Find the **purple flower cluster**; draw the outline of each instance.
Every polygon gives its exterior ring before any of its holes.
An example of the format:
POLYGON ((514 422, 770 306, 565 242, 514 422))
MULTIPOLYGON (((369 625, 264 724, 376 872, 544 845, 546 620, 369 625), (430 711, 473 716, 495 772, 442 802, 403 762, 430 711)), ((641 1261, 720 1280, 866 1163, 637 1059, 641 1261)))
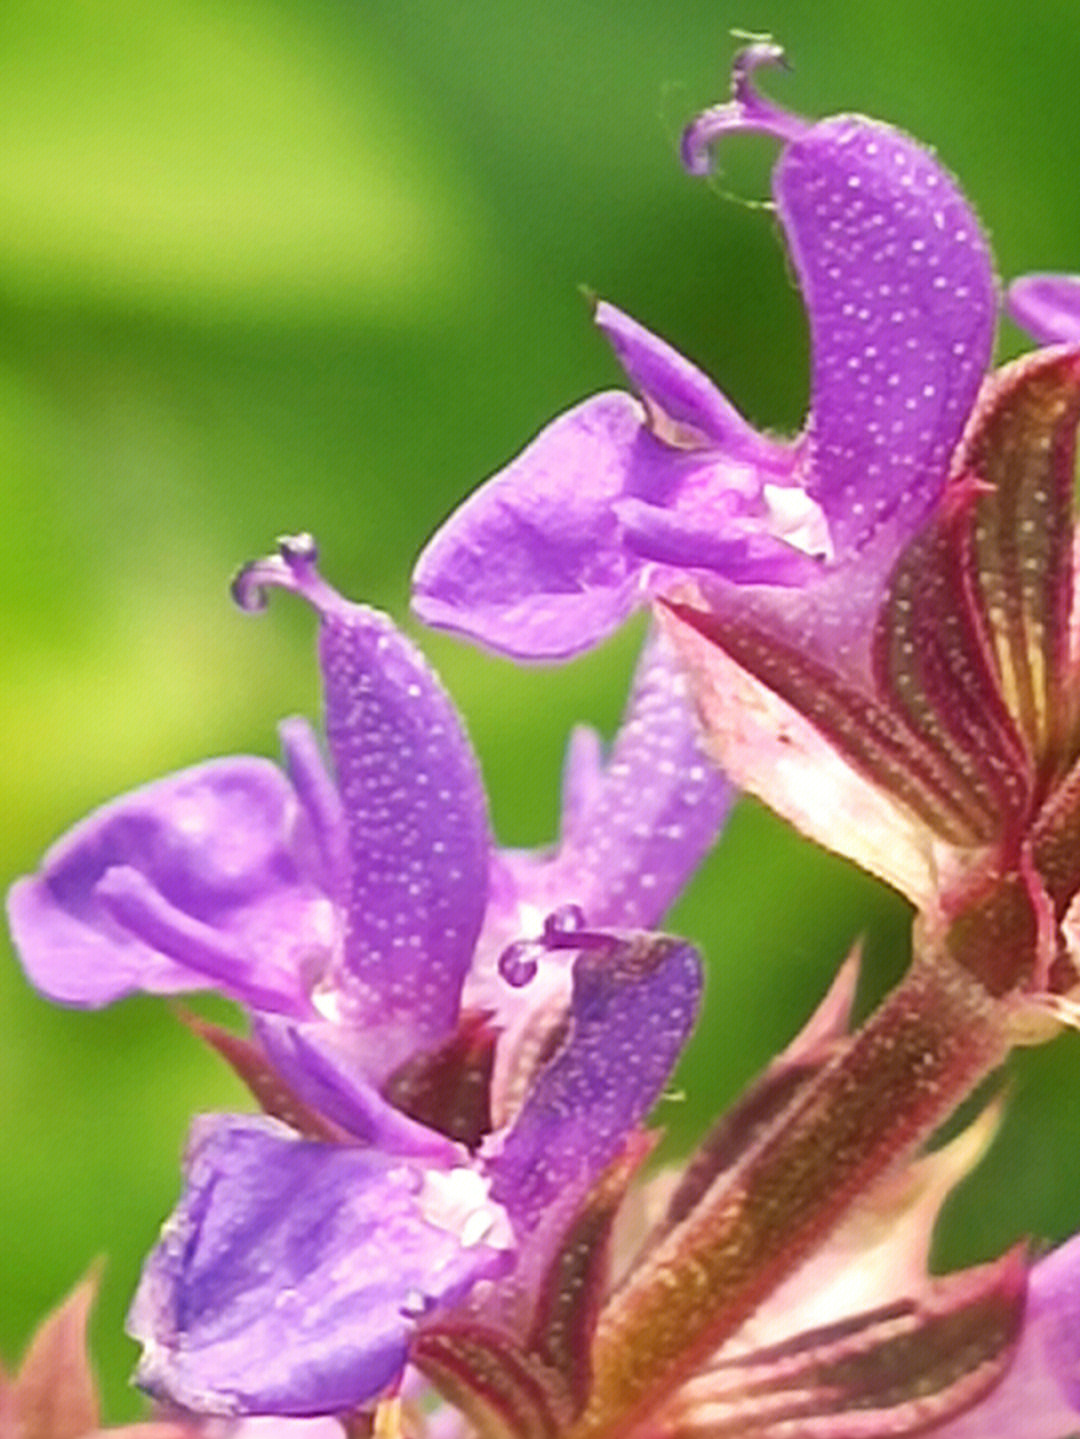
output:
POLYGON ((774 199, 811 320, 811 405, 801 434, 787 441, 756 431, 693 363, 608 303, 594 314, 634 389, 592 396, 558 419, 451 517, 417 562, 417 614, 517 657, 563 657, 597 642, 641 604, 656 611, 622 725, 609 750, 586 728, 570 739, 559 842, 541 853, 501 850, 492 839, 480 775, 459 715, 423 659, 386 616, 341 598, 320 575, 310 536, 291 537, 236 578, 236 602, 258 610, 272 587, 296 593, 318 614, 325 734, 294 718, 281 725, 283 762, 221 758, 147 785, 80 822, 9 895, 9 921, 27 976, 56 1002, 94 1008, 133 992, 218 991, 247 1013, 248 1036, 190 1021, 247 1084, 262 1114, 200 1116, 191 1130, 182 1195, 146 1265, 128 1322, 143 1351, 136 1379, 181 1430, 338 1419, 349 1434, 536 1439, 869 1439, 889 1435, 1066 1439, 1080 1427, 1080 1238, 1034 1261, 1021 1248, 975 1270, 931 1278, 928 1245, 943 1198, 977 1160, 996 1122, 992 1109, 946 1146, 926 1148, 936 1129, 1017 1044, 1037 1042, 1073 1020, 1080 973, 1080 647, 1075 611, 1075 443, 1080 414, 1080 279, 1032 275, 1010 290, 1011 310, 1045 348, 989 374, 999 297, 978 220, 936 159, 900 132, 854 115, 814 123, 783 111, 755 89, 754 70, 781 55, 762 43, 736 58, 731 100, 700 115, 683 136, 686 168, 705 173, 713 143, 741 130, 777 139, 774 199), (645 1123, 693 1028, 703 979, 697 950, 655 928, 721 830, 737 786, 755 793, 810 835, 897 886, 919 910, 911 972, 860 1029, 849 1023, 857 963, 848 961, 814 1017, 676 1172, 641 1175, 652 1145, 645 1123))

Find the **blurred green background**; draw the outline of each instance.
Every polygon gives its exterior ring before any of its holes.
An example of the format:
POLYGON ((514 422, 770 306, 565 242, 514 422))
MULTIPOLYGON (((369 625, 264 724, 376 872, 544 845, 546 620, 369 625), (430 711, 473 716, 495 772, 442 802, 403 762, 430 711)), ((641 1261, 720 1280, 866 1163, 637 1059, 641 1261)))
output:
MULTIPOLYGON (((565 6, 496 0, 6 0, 0 10, 0 419, 4 512, 0 540, 3 881, 34 866, 47 843, 95 804, 153 776, 216 753, 274 753, 277 718, 318 706, 309 614, 280 599, 260 622, 235 613, 226 597, 229 574, 285 530, 313 530, 332 581, 403 616, 410 559, 449 508, 558 410, 619 376, 589 322, 582 285, 619 304, 700 361, 757 423, 794 430, 804 409, 807 359, 804 319, 768 212, 733 200, 767 194, 768 145, 732 144, 720 185, 688 180, 674 159, 680 124, 725 92, 731 27, 773 31, 787 45, 796 70, 766 83, 785 103, 813 114, 852 108, 887 118, 936 145, 985 218, 1004 276, 1035 268, 1080 268, 1080 48, 1073 2, 856 6, 844 0, 580 0, 565 6)), ((53 1009, 30 993, 7 949, 0 956, 0 1352, 13 1358, 38 1317, 99 1253, 109 1258, 94 1336, 113 1420, 138 1412, 125 1381, 134 1350, 119 1332, 140 1260, 177 1193, 177 1158, 190 1112, 242 1103, 236 1085, 154 1001, 87 1015, 53 1009)), ((910 921, 902 902, 746 804, 671 922, 708 951, 708 1016, 662 1117, 678 1147, 797 1029, 855 936, 867 936, 866 1006, 902 969, 910 921)), ((486 771, 499 835, 515 845, 551 838, 564 736, 575 718, 615 725, 638 632, 565 670, 519 670, 433 635, 422 640, 466 714, 486 771)), ((993 1153, 946 1216, 940 1258, 950 1265, 992 1255, 1021 1233, 1047 1241, 1080 1227, 1080 1037, 1014 1060, 1010 1115, 993 1153)))

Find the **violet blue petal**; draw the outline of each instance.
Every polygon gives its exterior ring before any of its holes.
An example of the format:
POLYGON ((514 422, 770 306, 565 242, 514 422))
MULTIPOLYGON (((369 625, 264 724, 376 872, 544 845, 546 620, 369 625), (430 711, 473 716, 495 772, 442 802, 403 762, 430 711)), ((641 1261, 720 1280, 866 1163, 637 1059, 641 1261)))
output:
POLYGON ((347 890, 349 870, 347 825, 340 794, 324 760, 319 740, 307 719, 295 716, 280 723, 279 732, 285 769, 303 807, 319 856, 322 872, 327 875, 329 887, 336 903, 342 903, 347 890))
POLYGON ((603 928, 651 928, 663 917, 717 838, 735 797, 734 788, 708 757, 683 673, 666 636, 654 629, 643 646, 625 713, 608 754, 592 729, 574 730, 565 761, 561 837, 554 851, 497 851, 493 866, 492 899, 480 949, 538 935, 543 917, 561 905, 578 904, 589 926, 603 928))
POLYGON ((576 725, 570 733, 563 768, 561 803, 561 842, 565 845, 571 837, 587 832, 591 816, 603 787, 606 764, 604 743, 598 732, 589 725, 576 725))
POLYGON ((462 988, 485 908, 489 839, 485 799, 474 756, 454 706, 422 656, 382 613, 345 601, 317 574, 314 543, 307 535, 281 541, 279 554, 246 567, 233 588, 241 605, 257 608, 265 586, 279 586, 301 594, 320 614, 319 652, 325 692, 325 728, 344 820, 348 877, 342 901, 345 912, 344 954, 338 996, 330 982, 315 999, 321 1008, 334 1007, 334 1016, 365 1027, 396 1023, 407 1028, 410 1046, 437 1041, 454 1027, 462 988))
POLYGON ((89 815, 49 850, 37 875, 20 880, 9 893, 8 908, 13 938, 31 982, 55 1001, 94 1008, 136 991, 171 993, 213 987, 246 1004, 306 1015, 308 983, 327 961, 333 938, 325 877, 295 792, 274 764, 254 757, 211 761, 138 789, 89 815))
POLYGON ((811 396, 802 469, 808 494, 820 503, 828 519, 838 561, 857 554, 879 530, 896 529, 899 543, 914 533, 941 492, 949 464, 991 360, 997 300, 991 259, 977 220, 947 173, 928 152, 887 126, 856 118, 841 117, 820 123, 785 151, 775 172, 774 191, 809 315, 813 358, 811 396))
POLYGON ((610 343, 624 371, 642 397, 652 402, 666 419, 691 432, 699 442, 719 447, 733 460, 757 466, 783 479, 789 478, 793 463, 790 446, 768 439, 751 426, 699 368, 664 341, 610 303, 600 302, 596 307, 594 320, 610 343))
POLYGON ((518 1110, 545 1036, 557 1028, 566 1012, 572 987, 571 954, 550 952, 538 938, 550 913, 576 904, 589 926, 614 929, 655 927, 718 837, 736 791, 706 755, 683 675, 666 638, 656 631, 646 642, 636 671, 630 701, 608 756, 594 731, 579 728, 572 735, 565 766, 562 830, 558 846, 548 851, 497 851, 493 857, 490 903, 466 993, 468 1006, 494 1012, 500 1030, 491 1088, 491 1111, 499 1127, 518 1110), (518 988, 507 982, 500 960, 511 949, 534 969, 532 980, 518 988))
POLYGON ((552 1206, 584 1194, 654 1105, 693 1026, 701 990, 701 966, 694 948, 666 936, 650 934, 599 934, 594 931, 566 937, 567 947, 576 941, 582 949, 575 963, 566 1037, 559 1051, 533 1083, 511 1129, 492 1142, 486 1170, 492 1177, 492 1197, 505 1205, 519 1236, 536 1229, 552 1206))
POLYGON ((145 1267, 129 1318, 129 1330, 145 1347, 135 1380, 158 1400, 201 1413, 297 1416, 342 1413, 376 1398, 402 1374, 411 1330, 420 1315, 462 1299, 478 1279, 502 1273, 511 1261, 505 1216, 472 1169, 425 1168, 419 1162, 369 1149, 333 1146, 300 1139, 274 1120, 239 1116, 212 1116, 196 1121, 187 1157, 185 1192, 145 1267))
POLYGON ((1041 344, 1080 343, 1080 276, 1057 274, 1031 274, 1015 281, 1007 288, 1006 307, 1012 318, 1041 344))
POLYGON ((413 609, 425 623, 462 632, 505 653, 526 657, 563 657, 596 643, 621 623, 641 598, 641 563, 623 553, 611 504, 635 473, 644 470, 643 484, 662 459, 645 428, 641 407, 626 394, 608 393, 592 397, 553 422, 507 468, 486 483, 452 515, 420 555, 413 576, 413 609))
POLYGON ((1071 1439, 1080 1429, 1080 1239, 1076 1237, 1036 1262, 1031 1272, 1024 1326, 1017 1354, 1004 1378, 983 1400, 951 1422, 932 1431, 933 1439, 1058 1439, 1071 1439))

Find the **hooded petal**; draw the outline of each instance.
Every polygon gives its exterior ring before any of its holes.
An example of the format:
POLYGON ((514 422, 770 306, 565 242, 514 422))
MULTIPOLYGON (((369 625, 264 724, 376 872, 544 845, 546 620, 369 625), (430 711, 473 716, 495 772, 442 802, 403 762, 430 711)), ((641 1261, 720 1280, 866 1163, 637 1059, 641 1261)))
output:
POLYGON ((650 928, 662 918, 719 835, 736 793, 708 756, 683 673, 670 641, 656 629, 647 640, 638 662, 628 705, 609 752, 593 730, 580 726, 571 736, 564 768, 561 837, 554 851, 497 851, 494 858, 492 895, 480 949, 496 952, 515 939, 537 934, 543 917, 563 904, 578 905, 591 927, 650 928))
POLYGON ((220 1115, 196 1122, 187 1159, 187 1188, 145 1268, 129 1319, 130 1332, 145 1345, 136 1380, 157 1398, 200 1413, 306 1415, 343 1413, 376 1397, 400 1376, 414 1323, 424 1312, 460 1300, 479 1278, 500 1273, 509 1262, 508 1231, 501 1209, 487 1198, 484 1183, 471 1171, 434 1168, 374 1150, 333 1146, 300 1139, 272 1120, 220 1115))
POLYGON ((703 170, 707 146, 728 134, 746 129, 776 136, 785 146, 774 173, 773 192, 807 308, 812 348, 811 404, 797 473, 807 492, 826 511, 837 560, 852 560, 882 529, 895 531, 896 547, 918 527, 938 495, 990 359, 996 310, 996 293, 991 260, 977 220, 947 172, 927 150, 888 126, 859 117, 840 116, 811 125, 763 100, 750 84, 754 69, 783 59, 777 47, 759 44, 735 59, 732 101, 695 120, 684 141, 684 154, 694 170, 703 170))
POLYGON ((491 900, 468 989, 469 1004, 495 1011, 500 1029, 491 1093, 497 1121, 506 1121, 520 1099, 521 1076, 530 1068, 526 1055, 540 1049, 564 1018, 571 991, 572 955, 547 952, 530 984, 516 989, 502 979, 497 963, 510 944, 539 935, 547 915, 572 905, 591 927, 647 929, 660 921, 720 834, 736 792, 706 754, 681 669, 666 638, 656 630, 646 642, 636 670, 630 701, 608 755, 596 733, 583 727, 573 733, 566 757, 561 838, 553 852, 497 851, 493 861, 491 900))
POLYGON ((488 482, 450 517, 419 557, 413 576, 413 609, 425 623, 461 631, 503 652, 524 657, 561 657, 586 649, 617 627, 641 598, 641 562, 623 551, 611 505, 638 471, 644 484, 663 466, 664 452, 646 431, 641 407, 627 395, 612 392, 593 397, 553 422, 515 461, 488 482))
POLYGON ((162 993, 213 987, 256 1007, 307 1013, 307 984, 327 962, 333 940, 331 911, 320 863, 302 807, 285 777, 268 760, 240 758, 211 761, 142 788, 97 810, 50 849, 38 875, 19 881, 9 894, 8 911, 15 942, 30 980, 53 1000, 93 1008, 138 990, 162 993))
POLYGON ((265 586, 281 586, 301 594, 320 615, 320 660, 325 688, 326 730, 344 825, 343 957, 315 998, 327 1018, 356 1027, 398 1029, 403 1053, 417 1044, 435 1042, 454 1028, 464 976, 471 960, 485 905, 489 842, 485 801, 475 759, 454 706, 423 658, 383 614, 342 600, 317 574, 315 545, 308 535, 282 541, 278 555, 246 567, 234 588, 240 604, 257 609, 265 586))
MULTIPOLYGON (((682 669, 667 638, 655 630, 646 643, 636 671, 629 704, 590 801, 568 816, 558 857, 561 871, 590 878, 589 894, 580 900, 589 924, 604 928, 649 927, 661 920, 717 837, 736 795, 731 784, 708 757, 682 669)), ((568 896, 582 886, 565 883, 568 896)))
POLYGON ((1080 343, 1080 276, 1057 274, 1031 274, 1011 283, 1006 293, 1006 308, 1016 323, 1026 330, 1041 344, 1080 343))

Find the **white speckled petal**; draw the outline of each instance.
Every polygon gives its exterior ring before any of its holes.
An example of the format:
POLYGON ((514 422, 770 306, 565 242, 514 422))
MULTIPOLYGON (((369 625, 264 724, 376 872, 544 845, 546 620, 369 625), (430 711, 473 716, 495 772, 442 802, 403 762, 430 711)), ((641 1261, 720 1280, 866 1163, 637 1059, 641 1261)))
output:
POLYGON ((350 975, 375 992, 388 1011, 408 1015, 419 1037, 433 1041, 454 1027, 462 982, 471 958, 484 910, 489 842, 485 800, 474 757, 454 707, 431 670, 387 618, 372 611, 344 604, 323 616, 320 651, 326 694, 326 730, 344 807, 350 847, 351 875, 347 905, 346 962, 350 975))
MULTIPOLYGON (((408 1048, 437 1041, 452 1030, 457 1019, 462 983, 472 957, 486 902, 489 838, 485 798, 474 756, 453 703, 422 656, 383 613, 344 601, 317 573, 315 546, 309 535, 280 541, 279 554, 245 567, 233 588, 240 604, 257 609, 267 587, 278 586, 302 595, 320 614, 319 652, 325 693, 325 726, 344 826, 343 960, 313 997, 324 1017, 364 1029, 399 1026, 408 1048)), ((337 833, 333 819, 321 828, 337 833)))
POLYGON ((801 471, 807 491, 826 511, 838 559, 857 553, 883 527, 895 528, 901 540, 912 534, 938 496, 991 357, 997 300, 991 262, 978 222, 948 174, 928 152, 891 128, 856 117, 837 117, 820 123, 786 147, 774 174, 774 192, 804 296, 812 331, 812 396, 801 471))
POLYGON ((650 635, 638 664, 630 701, 589 806, 584 807, 565 830, 557 864, 566 874, 579 874, 588 880, 588 897, 581 900, 590 926, 650 928, 667 911, 717 837, 735 796, 734 788, 709 757, 689 695, 687 681, 668 641, 658 629, 650 635))

